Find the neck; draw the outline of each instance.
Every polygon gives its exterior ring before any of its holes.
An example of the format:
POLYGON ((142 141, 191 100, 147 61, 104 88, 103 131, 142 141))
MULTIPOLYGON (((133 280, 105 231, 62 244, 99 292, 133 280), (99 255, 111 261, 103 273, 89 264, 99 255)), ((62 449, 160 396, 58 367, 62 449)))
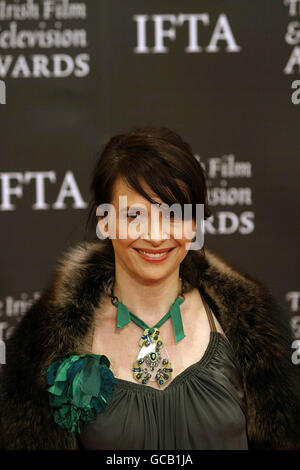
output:
POLYGON ((168 277, 158 280, 144 280, 132 278, 128 273, 124 272, 116 271, 115 276, 115 281, 113 291, 113 295, 117 296, 120 302, 126 305, 130 312, 136 315, 150 326, 158 322, 169 310, 172 304, 181 291, 182 285, 179 276, 179 271, 174 272, 168 277))

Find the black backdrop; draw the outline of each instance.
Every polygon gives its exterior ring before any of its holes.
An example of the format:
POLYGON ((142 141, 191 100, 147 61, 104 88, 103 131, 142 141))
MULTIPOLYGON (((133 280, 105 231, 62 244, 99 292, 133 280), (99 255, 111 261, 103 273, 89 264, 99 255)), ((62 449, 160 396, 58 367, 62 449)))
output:
POLYGON ((297 253, 299 234, 299 219, 296 205, 300 147, 299 94, 296 89, 300 70, 300 2, 268 0, 199 0, 173 1, 114 0, 58 1, 50 3, 46 1, 0 1, 0 78, 6 88, 6 104, 0 104, 0 143, 1 165, 0 184, 1 252, 0 338, 4 343, 27 308, 48 284, 56 259, 67 246, 83 239, 89 199, 89 181, 99 147, 112 135, 140 125, 167 126, 181 134, 192 145, 195 155, 207 169, 212 216, 206 227, 205 244, 238 268, 265 283, 274 294, 291 322, 295 339, 294 348, 300 347, 299 268, 297 253))

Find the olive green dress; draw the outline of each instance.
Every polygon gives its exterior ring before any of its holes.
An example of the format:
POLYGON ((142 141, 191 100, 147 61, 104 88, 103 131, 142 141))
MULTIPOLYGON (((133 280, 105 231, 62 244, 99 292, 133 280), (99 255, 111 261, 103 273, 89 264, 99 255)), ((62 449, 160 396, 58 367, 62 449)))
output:
POLYGON ((209 306, 203 298, 211 328, 209 345, 201 359, 181 372, 162 390, 118 378, 113 397, 105 410, 98 412, 95 420, 85 424, 78 438, 82 447, 89 450, 140 450, 144 449, 157 450, 213 450, 228 449, 243 450, 248 449, 245 412, 245 401, 240 368, 230 344, 223 334, 218 332, 209 306))

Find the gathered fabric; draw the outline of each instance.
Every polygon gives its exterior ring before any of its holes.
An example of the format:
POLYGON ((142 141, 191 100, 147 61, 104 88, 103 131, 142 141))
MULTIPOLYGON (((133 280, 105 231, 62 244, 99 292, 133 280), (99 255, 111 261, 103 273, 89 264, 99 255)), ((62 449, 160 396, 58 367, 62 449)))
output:
POLYGON ((70 432, 80 432, 82 423, 90 421, 94 418, 97 411, 105 409, 109 401, 112 397, 116 380, 110 368, 110 360, 104 355, 91 354, 81 355, 72 355, 66 358, 61 358, 50 364, 44 373, 48 385, 49 399, 49 403, 56 423, 70 432))
POLYGON ((248 449, 246 426, 244 393, 241 380, 241 372, 230 344, 220 332, 211 331, 209 344, 202 358, 177 375, 166 388, 162 390, 117 378, 114 395, 106 409, 98 412, 95 419, 85 424, 78 437, 83 447, 89 450, 138 449, 177 450, 248 449))

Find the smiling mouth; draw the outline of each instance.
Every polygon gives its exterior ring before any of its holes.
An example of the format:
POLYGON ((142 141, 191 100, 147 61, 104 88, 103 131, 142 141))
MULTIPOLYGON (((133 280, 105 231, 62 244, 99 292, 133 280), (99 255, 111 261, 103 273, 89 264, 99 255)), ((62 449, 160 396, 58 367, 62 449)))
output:
POLYGON ((134 248, 135 250, 144 255, 153 258, 159 258, 163 256, 164 256, 174 249, 176 247, 170 248, 163 251, 161 250, 154 251, 156 250, 151 251, 146 251, 136 248, 134 248))

